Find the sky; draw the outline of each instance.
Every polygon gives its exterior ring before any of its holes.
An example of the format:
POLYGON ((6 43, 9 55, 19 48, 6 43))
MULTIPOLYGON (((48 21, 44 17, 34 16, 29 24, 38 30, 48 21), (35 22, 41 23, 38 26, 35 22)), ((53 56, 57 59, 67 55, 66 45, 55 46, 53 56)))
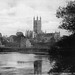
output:
MULTIPOLYGON (((4 35, 13 35, 17 33, 15 32, 22 31, 24 34, 26 30, 33 30, 33 19, 34 15, 36 19, 37 15, 39 18, 41 15, 42 21, 42 29, 45 33, 45 31, 48 32, 52 32, 59 31, 58 28, 59 24, 60 26, 60 22, 59 20, 56 16, 56 10, 57 10, 59 6, 63 6, 67 3, 65 2, 70 0, 0 0, 0 32, 4 35)), ((61 34, 65 34, 66 33, 62 31, 61 34)))

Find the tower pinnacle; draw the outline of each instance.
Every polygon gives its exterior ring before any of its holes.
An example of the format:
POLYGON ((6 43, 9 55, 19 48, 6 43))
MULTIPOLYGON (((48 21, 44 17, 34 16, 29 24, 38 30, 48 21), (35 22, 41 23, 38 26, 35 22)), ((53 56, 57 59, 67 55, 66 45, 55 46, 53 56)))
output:
POLYGON ((38 17, 37 15, 37 19, 38 21, 38 17))
POLYGON ((41 16, 40 19, 41 21, 41 16))
POLYGON ((35 20, 35 17, 32 19, 35 20))

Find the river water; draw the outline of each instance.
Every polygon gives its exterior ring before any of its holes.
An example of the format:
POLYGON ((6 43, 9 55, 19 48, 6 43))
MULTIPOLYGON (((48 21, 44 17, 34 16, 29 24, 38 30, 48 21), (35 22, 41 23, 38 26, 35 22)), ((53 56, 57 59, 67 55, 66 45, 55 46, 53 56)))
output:
POLYGON ((38 60, 41 60, 42 62, 42 73, 46 75, 47 75, 47 73, 52 67, 51 63, 50 65, 49 56, 47 55, 40 55, 30 54, 26 54, 15 52, 8 52, 10 53, 6 53, 0 54, 0 75, 34 75, 34 62, 38 60))

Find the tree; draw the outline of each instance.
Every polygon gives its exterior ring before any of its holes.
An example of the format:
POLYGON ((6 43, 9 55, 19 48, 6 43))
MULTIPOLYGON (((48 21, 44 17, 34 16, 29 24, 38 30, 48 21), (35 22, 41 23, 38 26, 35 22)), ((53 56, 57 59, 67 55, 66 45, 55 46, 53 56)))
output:
POLYGON ((66 6, 67 7, 59 7, 57 11, 56 16, 57 17, 62 19, 61 26, 60 24, 59 28, 64 29, 65 29, 72 32, 73 33, 75 33, 75 1, 69 1, 66 6))
POLYGON ((69 1, 65 7, 59 7, 56 14, 57 17, 62 19, 62 22, 60 26, 59 27, 59 28, 64 29, 65 29, 72 32, 73 34, 69 36, 65 37, 62 38, 64 39, 62 39, 56 43, 55 44, 54 46, 53 44, 53 48, 52 46, 49 52, 50 54, 50 59, 51 61, 55 60, 56 61, 55 66, 52 70, 49 71, 49 73, 54 72, 69 72, 73 73, 74 72, 75 74, 75 1, 70 1, 70 3, 69 1))
POLYGON ((73 73, 74 72, 75 74, 75 34, 72 34, 72 35, 65 37, 66 38, 62 37, 64 38, 56 43, 55 44, 51 49, 49 52, 50 54, 50 61, 56 61, 55 66, 52 70, 51 69, 49 73, 54 72, 69 72, 73 73))
POLYGON ((24 36, 23 33, 24 32, 18 32, 17 31, 16 36, 24 36))

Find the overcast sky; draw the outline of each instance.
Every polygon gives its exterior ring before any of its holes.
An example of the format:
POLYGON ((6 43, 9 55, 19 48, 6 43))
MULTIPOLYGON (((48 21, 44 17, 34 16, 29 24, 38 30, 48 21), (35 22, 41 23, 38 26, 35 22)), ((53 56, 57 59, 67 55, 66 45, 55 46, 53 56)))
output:
POLYGON ((18 31, 20 31, 25 32, 25 31, 30 29, 31 31, 33 28, 33 19, 34 15, 36 18, 36 16, 40 17, 41 15, 42 19, 42 30, 45 31, 49 32, 53 32, 58 30, 57 28, 59 24, 59 19, 57 19, 55 13, 56 15, 56 11, 59 6, 64 6, 66 2, 66 1, 70 1, 68 0, 0 0, 0 32, 4 35, 9 35, 14 34, 18 31))

